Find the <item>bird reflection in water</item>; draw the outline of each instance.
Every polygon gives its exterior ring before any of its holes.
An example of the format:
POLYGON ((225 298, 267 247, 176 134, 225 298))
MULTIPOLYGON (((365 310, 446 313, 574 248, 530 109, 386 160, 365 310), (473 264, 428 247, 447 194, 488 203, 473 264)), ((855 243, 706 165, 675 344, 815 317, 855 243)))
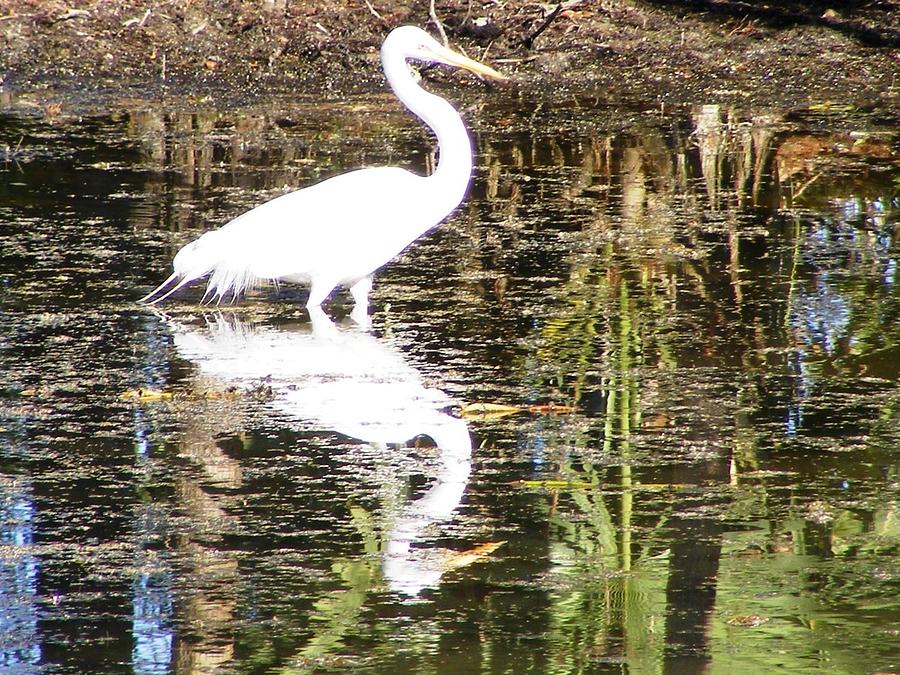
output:
POLYGON ((312 330, 306 331, 247 324, 234 315, 213 314, 200 329, 165 317, 172 329, 174 342, 179 354, 195 363, 201 374, 221 381, 224 385, 250 389, 265 381, 274 394, 269 405, 278 412, 375 446, 401 444, 422 435, 432 438, 440 452, 434 483, 423 496, 405 505, 393 518, 384 548, 383 573, 391 590, 414 596, 425 588, 437 586, 446 566, 447 552, 416 547, 430 525, 449 520, 460 503, 471 471, 472 442, 465 422, 444 412, 453 402, 444 392, 425 386, 420 373, 407 362, 399 351, 357 326, 337 327, 321 311, 311 312, 312 330))

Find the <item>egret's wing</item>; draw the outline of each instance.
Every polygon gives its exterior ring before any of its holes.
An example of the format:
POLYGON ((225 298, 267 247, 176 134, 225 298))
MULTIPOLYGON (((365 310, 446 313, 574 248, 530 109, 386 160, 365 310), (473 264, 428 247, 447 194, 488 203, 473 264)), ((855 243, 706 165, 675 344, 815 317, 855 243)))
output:
MULTIPOLYGON (((236 218, 221 229, 214 243, 218 250, 212 281, 217 285, 216 292, 241 291, 255 280, 290 277, 301 278, 343 269, 357 256, 376 257, 377 242, 384 237, 395 211, 402 209, 400 199, 420 177, 394 166, 359 170, 340 175, 304 189, 289 193, 265 203, 236 218)), ((348 275, 337 274, 334 282, 343 281, 348 275)))
POLYGON ((335 284, 368 275, 398 253, 412 239, 406 239, 407 222, 421 217, 420 210, 412 205, 420 197, 423 178, 397 167, 379 167, 353 171, 275 198, 239 216, 218 230, 208 232, 182 248, 173 261, 174 275, 144 299, 157 302, 193 280, 211 274, 207 295, 217 298, 242 292, 259 281, 286 278, 304 279, 319 276, 329 276, 335 284), (158 295, 176 279, 176 285, 164 295, 158 295))

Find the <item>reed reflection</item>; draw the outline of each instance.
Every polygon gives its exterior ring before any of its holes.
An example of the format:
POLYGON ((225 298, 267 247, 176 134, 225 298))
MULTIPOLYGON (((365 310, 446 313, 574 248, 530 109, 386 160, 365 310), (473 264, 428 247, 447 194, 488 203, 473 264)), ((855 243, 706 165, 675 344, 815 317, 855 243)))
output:
POLYGON ((280 327, 250 324, 233 315, 213 314, 199 327, 168 319, 178 352, 197 366, 201 374, 227 386, 250 391, 264 387, 271 398, 267 405, 294 420, 327 429, 374 446, 402 445, 420 436, 430 437, 440 451, 432 487, 422 496, 388 513, 382 545, 384 578, 391 590, 411 595, 438 584, 446 566, 446 554, 416 548, 430 525, 450 519, 461 502, 471 469, 472 444, 465 422, 443 411, 453 403, 442 391, 427 387, 419 373, 390 344, 357 327, 337 327, 321 312, 315 313, 311 324, 280 327))
POLYGON ((39 559, 33 552, 35 508, 31 486, 28 481, 17 479, 0 472, 0 613, 0 667, 7 672, 15 671, 24 672, 37 667, 41 659, 41 644, 38 627, 38 576, 41 572, 39 559))

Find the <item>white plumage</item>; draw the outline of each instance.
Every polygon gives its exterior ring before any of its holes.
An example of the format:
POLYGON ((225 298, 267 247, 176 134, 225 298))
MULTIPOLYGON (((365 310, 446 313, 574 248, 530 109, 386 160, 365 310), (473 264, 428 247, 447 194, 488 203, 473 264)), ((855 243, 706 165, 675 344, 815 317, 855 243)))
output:
POLYGON ((349 286, 358 310, 366 311, 373 273, 403 250, 410 243, 442 221, 463 200, 472 173, 472 150, 470 138, 457 111, 445 100, 419 88, 406 63, 407 59, 449 64, 497 79, 506 79, 499 72, 444 47, 419 28, 406 26, 392 30, 380 50, 385 74, 396 95, 437 134, 440 156, 436 171, 426 178, 397 167, 366 168, 346 173, 271 200, 239 216, 216 231, 207 232, 182 248, 174 258, 172 276, 140 301, 156 304, 192 281, 210 275, 205 298, 218 301, 229 295, 237 296, 258 282, 280 280, 310 284, 307 308, 318 308, 338 285, 349 286))

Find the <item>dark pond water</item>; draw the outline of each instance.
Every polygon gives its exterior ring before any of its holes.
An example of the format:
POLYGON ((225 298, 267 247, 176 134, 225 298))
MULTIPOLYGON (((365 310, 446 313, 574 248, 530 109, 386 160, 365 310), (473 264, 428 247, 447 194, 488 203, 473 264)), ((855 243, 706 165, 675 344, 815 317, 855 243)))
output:
POLYGON ((134 302, 168 274, 177 247, 264 199, 350 167, 393 162, 424 171, 432 160, 428 136, 387 97, 330 106, 282 104, 236 112, 166 112, 140 103, 81 117, 7 97, 0 112, 0 668, 7 672, 550 672, 874 672, 900 669, 900 137, 897 112, 826 107, 788 114, 699 105, 686 109, 612 108, 592 98, 533 101, 487 96, 460 104, 473 129, 479 157, 471 196, 455 215, 376 276, 370 332, 349 321, 350 300, 340 294, 325 308, 335 324, 309 322, 302 287, 262 290, 233 306, 199 306, 200 288, 187 292, 155 313, 134 302), (473 403, 516 407, 481 412, 473 403))

